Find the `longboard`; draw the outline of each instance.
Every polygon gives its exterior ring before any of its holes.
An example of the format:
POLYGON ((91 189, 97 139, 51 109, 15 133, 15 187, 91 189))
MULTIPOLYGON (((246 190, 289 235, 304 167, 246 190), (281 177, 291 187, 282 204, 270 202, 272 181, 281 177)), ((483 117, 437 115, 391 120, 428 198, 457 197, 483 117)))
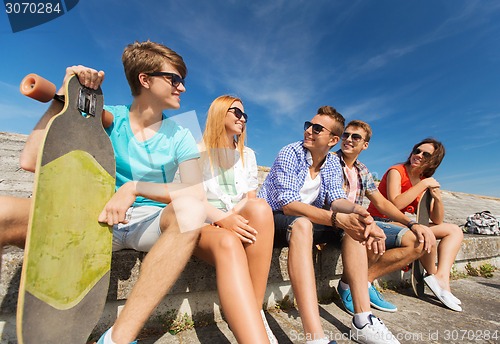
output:
MULTIPOLYGON (((50 120, 37 161, 31 211, 29 221, 19 293, 17 315, 17 335, 19 344, 65 343, 70 344, 85 343, 101 316, 105 303, 109 286, 112 246, 112 231, 110 227, 97 221, 99 215, 106 203, 113 196, 115 185, 115 163, 112 145, 101 123, 103 97, 101 89, 91 90, 82 86, 74 75, 65 83, 66 95, 64 109, 50 120)), ((56 89, 49 89, 43 78, 30 75, 21 83, 21 92, 36 99, 40 99, 40 94, 52 94, 56 89)))
MULTIPOLYGON (((415 260, 412 264, 411 282, 414 293, 419 297, 424 297, 424 292, 425 284, 423 279, 424 277, 424 269, 422 265, 419 260, 415 260)), ((417 216, 416 218, 418 223, 427 226, 429 225, 430 213, 430 206, 432 197, 428 188, 423 194, 419 201, 417 209, 417 216)))

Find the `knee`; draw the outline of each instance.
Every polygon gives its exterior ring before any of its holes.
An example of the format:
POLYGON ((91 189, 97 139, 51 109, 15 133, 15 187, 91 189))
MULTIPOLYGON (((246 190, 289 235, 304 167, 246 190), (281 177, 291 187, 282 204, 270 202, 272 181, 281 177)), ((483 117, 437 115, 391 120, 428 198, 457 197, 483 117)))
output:
POLYGON ((214 253, 217 255, 220 254, 227 258, 231 254, 235 254, 238 250, 243 248, 242 242, 235 234, 228 230, 224 230, 222 235, 219 238, 217 242, 217 247, 214 253))
POLYGON ((443 225, 443 233, 442 237, 439 237, 439 239, 443 239, 445 237, 452 238, 456 241, 458 241, 462 242, 464 236, 463 232, 460 228, 460 227, 454 224, 448 223, 444 224, 443 225))
POLYGON ((248 199, 246 206, 247 209, 248 207, 248 212, 257 217, 268 216, 272 219, 272 212, 271 208, 267 202, 263 199, 259 198, 248 199))
POLYGON ((177 226, 180 233, 193 232, 194 236, 199 236, 200 230, 203 225, 207 217, 205 208, 202 202, 197 199, 197 198, 189 196, 185 196, 172 201, 165 209, 160 222, 160 226, 162 231, 166 230, 174 224, 177 226))
POLYGON ((453 237, 454 237, 461 242, 463 241, 464 235, 463 231, 462 230, 459 226, 454 224, 450 224, 451 228, 451 232, 453 237))
POLYGON ((408 230, 404 235, 401 242, 401 247, 405 249, 405 256, 410 257, 412 261, 419 258, 425 253, 424 248, 424 242, 420 242, 416 234, 408 230))
POLYGON ((306 244, 312 246, 313 236, 313 225, 311 221, 303 217, 299 217, 301 218, 296 219, 292 226, 291 234, 290 239, 290 244, 294 243, 295 244, 301 243, 306 244))

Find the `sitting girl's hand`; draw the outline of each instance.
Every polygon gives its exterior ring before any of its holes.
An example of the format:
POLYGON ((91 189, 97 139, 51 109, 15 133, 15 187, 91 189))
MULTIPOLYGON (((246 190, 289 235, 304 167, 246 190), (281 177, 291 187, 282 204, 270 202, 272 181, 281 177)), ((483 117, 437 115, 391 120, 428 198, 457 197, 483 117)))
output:
POLYGON ((435 188, 439 188, 440 186, 439 182, 435 179, 431 177, 421 180, 424 182, 427 188, 431 189, 435 188))
POLYGON ((223 228, 233 231, 240 239, 244 243, 248 243, 253 244, 256 240, 257 231, 255 229, 248 225, 248 221, 242 216, 231 212, 228 216, 216 222, 215 224, 223 228))

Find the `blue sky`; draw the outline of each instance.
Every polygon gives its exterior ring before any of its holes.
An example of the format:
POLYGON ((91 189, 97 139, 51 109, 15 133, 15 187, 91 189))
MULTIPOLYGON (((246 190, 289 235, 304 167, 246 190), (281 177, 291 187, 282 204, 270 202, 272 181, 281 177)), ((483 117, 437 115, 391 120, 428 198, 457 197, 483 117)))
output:
POLYGON ((22 32, 12 33, 4 10, 0 15, 0 40, 2 48, 0 71, 0 131, 29 133, 46 107, 19 94, 19 84, 24 75, 33 71, 60 85, 66 65, 82 64, 103 70, 107 73, 103 88, 106 104, 130 103, 131 97, 121 64, 121 54, 126 44, 147 39, 163 43, 181 54, 188 65, 187 92, 183 94, 181 108, 177 113, 194 112, 203 128, 209 103, 218 96, 229 93, 242 97, 248 117, 248 145, 256 151, 259 165, 270 166, 281 147, 302 138, 303 121, 311 119, 320 105, 332 105, 349 120, 360 119, 369 122, 374 132, 369 149, 361 154, 361 159, 379 179, 391 165, 405 160, 414 143, 430 135, 442 141, 448 152, 435 176, 445 190, 500 197, 500 162, 498 150, 500 139, 500 3, 495 1, 384 1, 297 1, 289 0, 267 1, 248 1, 82 0, 73 10, 50 22, 22 32))

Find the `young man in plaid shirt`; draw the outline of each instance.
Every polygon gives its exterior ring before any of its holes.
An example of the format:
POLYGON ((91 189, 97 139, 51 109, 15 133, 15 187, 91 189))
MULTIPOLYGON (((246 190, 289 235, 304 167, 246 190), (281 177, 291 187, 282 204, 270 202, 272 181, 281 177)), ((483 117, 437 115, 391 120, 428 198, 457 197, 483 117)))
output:
POLYGON ((342 255, 344 271, 350 283, 355 313, 351 326, 351 337, 361 343, 399 343, 382 321, 371 314, 367 283, 368 269, 367 246, 376 254, 382 254, 385 250, 385 235, 381 229, 376 226, 366 210, 360 206, 348 201, 343 188, 342 170, 338 157, 328 152, 338 142, 343 132, 345 119, 335 109, 329 106, 319 107, 316 115, 304 125, 304 139, 286 146, 280 151, 259 193, 259 197, 266 199, 273 209, 275 226, 275 245, 289 245, 288 267, 290 278, 308 343, 330 343, 323 331, 319 314, 311 246, 333 239, 341 240, 342 229, 346 234, 342 240, 342 255))
MULTIPOLYGON (((397 307, 384 299, 372 285, 373 280, 391 272, 399 270, 423 255, 426 251, 430 251, 432 246, 436 244, 436 240, 431 230, 427 227, 419 224, 409 218, 399 210, 379 192, 371 174, 367 167, 359 161, 358 157, 362 151, 368 148, 372 132, 371 127, 363 121, 355 120, 349 122, 341 136, 341 149, 334 154, 339 157, 344 177, 344 189, 349 200, 355 204, 362 205, 365 195, 377 209, 393 220, 401 224, 378 221, 375 223, 383 230, 387 237, 385 244, 386 252, 382 256, 374 254, 368 251, 369 264, 368 275, 368 287, 370 299, 370 303, 373 307, 383 311, 393 312, 397 311, 397 307)), ((354 310, 350 289, 347 276, 343 275, 338 286, 338 291, 346 310, 352 314, 354 310)))

